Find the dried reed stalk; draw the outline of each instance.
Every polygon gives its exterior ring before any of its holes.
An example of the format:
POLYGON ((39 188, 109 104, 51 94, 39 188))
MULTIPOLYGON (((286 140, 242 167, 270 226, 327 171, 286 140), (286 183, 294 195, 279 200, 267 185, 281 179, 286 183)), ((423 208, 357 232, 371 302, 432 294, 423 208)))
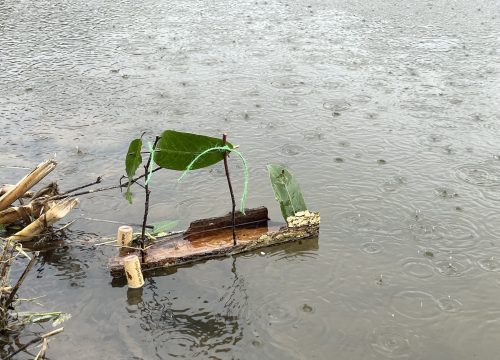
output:
POLYGON ((8 238, 8 240, 21 242, 29 240, 43 233, 50 226, 67 215, 79 202, 79 200, 75 198, 69 198, 59 201, 55 201, 47 205, 50 207, 47 211, 34 221, 23 229, 8 238))
POLYGON ((0 197, 0 211, 7 209, 10 205, 20 198, 22 198, 26 192, 30 189, 40 181, 52 171, 56 166, 56 162, 53 160, 47 160, 39 164, 34 170, 33 170, 22 179, 13 187, 9 187, 5 193, 0 197))

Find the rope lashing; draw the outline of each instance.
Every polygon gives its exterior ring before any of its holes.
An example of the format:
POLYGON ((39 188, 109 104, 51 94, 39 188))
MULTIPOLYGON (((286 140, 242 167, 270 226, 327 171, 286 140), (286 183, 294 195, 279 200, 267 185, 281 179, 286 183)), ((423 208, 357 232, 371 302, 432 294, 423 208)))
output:
POLYGON ((240 203, 240 211, 245 215, 245 207, 247 198, 249 174, 247 162, 241 153, 235 149, 228 147, 230 146, 224 145, 226 146, 218 146, 210 148, 197 155, 195 159, 189 164, 183 174, 179 177, 178 182, 181 182, 184 177, 192 170, 192 168, 197 161, 209 152, 216 151, 226 152, 226 151, 234 153, 239 156, 241 160, 243 165, 244 185, 243 191, 240 203))

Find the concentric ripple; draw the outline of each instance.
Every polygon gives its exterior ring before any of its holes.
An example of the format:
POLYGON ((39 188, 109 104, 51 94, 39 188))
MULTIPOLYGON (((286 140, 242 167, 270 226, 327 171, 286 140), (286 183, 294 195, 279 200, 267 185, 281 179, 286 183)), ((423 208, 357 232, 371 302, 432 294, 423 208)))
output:
POLYGON ((499 260, 494 258, 495 257, 492 257, 488 258, 484 258, 477 261, 478 264, 480 268, 486 271, 491 272, 500 272, 500 262, 499 260))
POLYGON ((429 262, 425 261, 425 259, 413 258, 407 258, 402 261, 401 265, 405 273, 413 277, 424 279, 434 276, 434 272, 433 267, 429 262))
POLYGON ((378 229, 382 226, 382 221, 377 215, 363 211, 353 211, 344 212, 337 215, 338 221, 338 226, 345 230, 354 230, 373 231, 378 229))
POLYGON ((379 243, 372 241, 371 242, 367 242, 362 244, 360 248, 361 248, 362 251, 368 254, 375 254, 379 253, 383 250, 383 246, 379 243))
POLYGON ((307 151, 306 150, 305 148, 299 145, 293 144, 286 144, 282 146, 281 145, 280 152, 284 155, 291 156, 295 156, 301 154, 302 154, 307 151))
POLYGON ((330 100, 326 100, 323 104, 323 108, 327 110, 339 112, 344 111, 350 109, 351 105, 350 103, 344 100, 340 99, 334 99, 330 100))
POLYGON ((483 187, 500 186, 500 170, 495 168, 480 164, 466 164, 460 166, 455 169, 456 176, 461 180, 465 182, 476 186, 483 187))
POLYGON ((466 255, 460 254, 453 254, 455 255, 450 255, 446 258, 438 259, 434 263, 436 271, 441 275, 451 277, 458 277, 462 276, 472 269, 472 264, 470 260, 466 255))
POLYGON ((274 297, 269 296, 260 300, 260 305, 256 312, 265 320, 266 324, 271 325, 274 327, 278 327, 287 328, 298 323, 300 319, 300 312, 305 312, 302 308, 303 304, 299 306, 295 306, 292 302, 279 301, 274 297))
POLYGON ((420 242, 430 242, 440 250, 447 251, 469 249, 478 245, 479 239, 479 230, 474 222, 464 217, 455 216, 447 216, 428 218, 417 212, 409 221, 408 229, 414 237, 415 241, 420 242))
POLYGON ((431 134, 425 135, 418 138, 418 143, 422 145, 430 147, 443 146, 447 144, 452 140, 448 138, 448 137, 442 134, 437 133, 433 133, 431 134))
POLYGON ((312 90, 310 86, 306 77, 298 75, 283 75, 281 76, 277 76, 272 78, 271 82, 271 86, 278 89, 288 90, 290 92, 296 94, 309 94, 312 90))
POLYGON ((410 357, 411 350, 408 332, 404 328, 388 326, 374 329, 373 333, 371 346, 374 351, 383 356, 389 358, 405 358, 410 357))
POLYGON ((437 301, 431 294, 422 291, 418 291, 403 291, 395 295, 392 300, 392 308, 398 313, 408 318, 420 320, 426 320, 434 318, 439 315, 440 311, 437 301))
POLYGON ((440 309, 445 312, 455 313, 460 311, 462 307, 462 303, 458 300, 453 298, 450 296, 446 297, 444 297, 437 300, 437 303, 440 309))
POLYGON ((393 177, 385 181, 384 182, 381 187, 383 192, 395 192, 402 188, 409 183, 406 177, 402 176, 393 176, 393 177))

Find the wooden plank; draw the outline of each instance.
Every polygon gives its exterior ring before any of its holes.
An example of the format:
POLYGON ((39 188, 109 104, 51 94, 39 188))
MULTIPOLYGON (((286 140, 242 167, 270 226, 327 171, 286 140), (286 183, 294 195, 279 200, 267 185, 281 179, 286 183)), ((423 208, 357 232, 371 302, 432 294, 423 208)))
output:
MULTIPOLYGON (((232 214, 228 213, 227 215, 220 217, 215 217, 193 221, 185 233, 188 234, 199 233, 210 230, 224 228, 232 226, 232 214)), ((260 208, 245 209, 245 215, 238 210, 235 214, 235 222, 236 226, 239 226, 247 224, 255 224, 266 223, 268 220, 268 209, 265 207, 258 207, 260 208)))
MULTIPOLYGON (((194 262, 251 251, 261 248, 317 236, 319 232, 319 223, 312 225, 293 227, 282 226, 267 223, 267 209, 263 208, 246 210, 252 219, 261 219, 251 222, 245 221, 245 216, 240 217, 240 223, 236 229, 236 233, 238 241, 236 246, 233 246, 231 225, 215 229, 213 224, 226 224, 227 216, 200 220, 193 222, 198 226, 190 227, 188 231, 158 239, 151 247, 147 249, 144 262, 141 266, 144 271, 150 270, 162 267, 169 267, 178 266, 194 262), (202 229, 198 233, 192 229, 202 229), (264 213, 266 221, 262 221, 264 213), (253 213, 250 210, 257 210, 253 213)), ((123 258, 130 254, 140 255, 140 251, 131 249, 122 249, 119 254, 110 261, 109 265, 111 274, 116 277, 124 276, 123 263, 123 258)))

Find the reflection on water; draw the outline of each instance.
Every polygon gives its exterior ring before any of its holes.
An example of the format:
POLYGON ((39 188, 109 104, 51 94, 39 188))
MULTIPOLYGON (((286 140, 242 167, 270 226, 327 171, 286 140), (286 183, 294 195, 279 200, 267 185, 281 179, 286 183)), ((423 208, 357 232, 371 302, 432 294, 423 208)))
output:
MULTIPOLYGON (((218 358, 222 354, 230 354, 232 350, 243 338, 243 327, 246 323, 242 314, 246 308, 245 281, 238 277, 236 266, 236 258, 234 258, 232 268, 228 276, 232 278, 232 282, 224 289, 224 293, 217 300, 220 304, 220 312, 214 312, 210 310, 209 301, 205 300, 196 308, 190 308, 179 304, 169 296, 161 295, 163 291, 159 289, 154 278, 148 278, 144 289, 128 289, 127 294, 127 302, 126 311, 132 319, 135 319, 142 332, 142 336, 146 337, 154 348, 155 358, 163 359, 172 357, 191 358, 198 356, 205 358, 218 358)), ((134 337, 133 333, 127 335, 134 337)))
MULTIPOLYGON (((171 303, 167 297, 157 296, 153 293, 151 298, 137 305, 137 313, 130 310, 133 318, 136 314, 140 317, 140 326, 143 331, 148 332, 147 336, 152 338, 158 358, 166 358, 170 356, 189 358, 196 355, 210 356, 210 352, 229 352, 231 344, 237 344, 241 337, 237 317, 224 314, 214 314, 198 308, 199 312, 194 312, 188 309, 171 309, 171 303)), ((154 290, 153 286, 148 289, 154 290)))
MULTIPOLYGON (((499 2, 444 1, 405 3, 354 0, 272 1, 98 1, 29 1, 0 0, 0 171, 1 183, 14 183, 39 161, 55 154, 60 165, 50 176, 65 190, 103 176, 104 185, 115 185, 123 172, 123 156, 129 140, 146 131, 149 139, 167 127, 217 136, 225 130, 233 143, 239 144, 250 164, 249 206, 267 205, 273 220, 280 219, 264 165, 271 162, 286 165, 298 176, 308 204, 322 213, 321 243, 294 244, 181 268, 151 272, 142 292, 127 292, 123 282, 110 279, 106 265, 116 249, 96 244, 81 233, 116 234, 116 224, 82 219, 96 218, 127 223, 141 223, 142 192, 136 189, 134 205, 127 205, 119 192, 100 193, 81 199, 71 240, 44 254, 26 282, 23 297, 46 295, 43 308, 73 313, 61 338, 50 341, 49 355, 61 359, 83 347, 95 356, 113 359, 189 358, 258 359, 324 359, 334 353, 337 359, 435 358, 437 353, 452 359, 497 358, 499 323, 499 250, 500 168, 498 145, 499 113, 499 2)), ((231 206, 217 165, 177 183, 177 172, 157 172, 152 180, 151 222, 178 217, 181 228, 193 219, 227 213, 231 206)), ((240 164, 230 161, 236 193, 242 189, 240 164)))
MULTIPOLYGON (((251 325, 253 317, 266 317, 275 326, 279 326, 291 315, 290 311, 308 313, 316 311, 311 305, 303 304, 296 309, 289 309, 286 303, 274 310, 271 294, 260 296, 258 301, 253 295, 248 294, 249 283, 239 271, 239 267, 245 260, 263 252, 258 251, 255 255, 249 254, 232 257, 229 265, 220 275, 219 285, 199 292, 191 288, 197 307, 186 307, 185 299, 181 292, 170 290, 167 294, 160 284, 163 277, 169 277, 191 268, 189 266, 168 271, 158 270, 149 273, 144 288, 138 289, 127 289, 127 300, 125 308, 128 317, 134 320, 132 325, 121 328, 120 333, 127 338, 133 338, 139 327, 141 331, 140 337, 146 339, 152 346, 149 351, 154 351, 154 356, 161 359, 174 357, 189 358, 200 356, 204 358, 218 358, 231 357, 233 352, 238 349, 246 334, 251 333, 253 338, 251 346, 262 347, 266 329, 257 329, 251 325)), ((277 246, 266 250, 265 256, 276 256, 278 260, 295 261, 310 258, 318 248, 318 239, 312 239, 288 246, 277 246)), ((124 286, 123 282, 117 279, 113 281, 116 286, 124 286)), ((135 344, 129 349, 133 354, 135 350, 135 344)))

